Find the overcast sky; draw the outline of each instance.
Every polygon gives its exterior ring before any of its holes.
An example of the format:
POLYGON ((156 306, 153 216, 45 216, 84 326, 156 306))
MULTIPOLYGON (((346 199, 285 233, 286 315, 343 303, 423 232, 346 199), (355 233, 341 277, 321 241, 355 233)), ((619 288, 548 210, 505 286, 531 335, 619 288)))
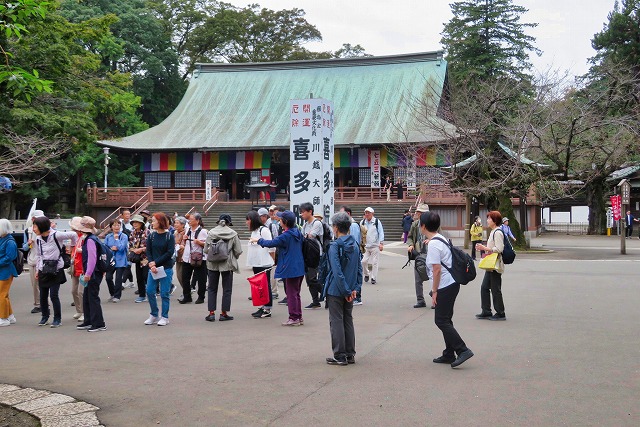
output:
MULTIPOLYGON (((314 43, 306 46, 312 50, 338 50, 343 43, 360 44, 372 55, 386 55, 430 51, 441 49, 440 41, 443 24, 451 20, 450 1, 441 0, 255 0, 263 7, 275 10, 297 8, 305 9, 307 20, 319 29, 323 37, 323 42, 319 44, 314 43)), ((537 38, 536 46, 544 52, 540 58, 533 54, 531 60, 535 68, 543 70, 549 67, 569 71, 574 75, 584 74, 588 70, 587 59, 594 55, 590 40, 596 32, 601 31, 609 13, 613 8, 614 0, 515 0, 515 4, 525 6, 529 11, 524 17, 523 22, 538 23, 538 27, 530 30, 530 34, 537 38)), ((236 6, 246 6, 250 1, 226 0, 236 6)))

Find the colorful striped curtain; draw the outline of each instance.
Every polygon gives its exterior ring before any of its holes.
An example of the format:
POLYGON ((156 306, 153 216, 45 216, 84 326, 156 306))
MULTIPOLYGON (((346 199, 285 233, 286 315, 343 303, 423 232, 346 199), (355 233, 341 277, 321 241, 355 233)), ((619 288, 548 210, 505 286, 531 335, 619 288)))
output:
MULTIPOLYGON (((341 148, 335 150, 334 159, 334 168, 344 167, 358 168, 370 167, 370 149, 362 148, 357 149, 341 148)), ((416 160, 416 166, 447 166, 449 165, 444 152, 437 151, 436 147, 428 147, 421 151, 416 160)), ((381 167, 407 167, 407 161, 404 156, 390 153, 384 147, 380 148, 381 167)))
POLYGON ((140 172, 169 171, 223 170, 254 169, 269 169, 271 165, 271 151, 241 151, 237 152, 231 151, 223 152, 194 152, 160 153, 144 153, 141 155, 140 172))

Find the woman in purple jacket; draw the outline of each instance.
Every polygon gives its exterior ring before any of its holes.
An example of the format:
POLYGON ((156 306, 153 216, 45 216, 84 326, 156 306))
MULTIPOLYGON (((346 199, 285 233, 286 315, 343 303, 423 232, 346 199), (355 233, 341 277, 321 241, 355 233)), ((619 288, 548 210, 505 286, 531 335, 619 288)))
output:
POLYGON ((250 241, 264 247, 274 248, 279 248, 278 264, 275 271, 274 278, 284 278, 287 299, 287 303, 289 311, 289 318, 287 322, 282 323, 283 326, 299 326, 304 324, 301 305, 300 294, 301 284, 305 274, 304 267, 304 261, 302 253, 302 244, 303 240, 302 235, 296 225, 296 218, 294 213, 289 210, 275 214, 280 219, 284 232, 273 240, 268 240, 261 238, 251 238, 250 241))
POLYGON ((97 332, 107 330, 104 320, 99 298, 100 286, 103 277, 103 273, 97 270, 96 265, 100 249, 98 245, 97 231, 95 227, 96 221, 92 218, 84 215, 76 229, 84 233, 85 237, 82 249, 82 261, 84 274, 80 279, 81 283, 85 288, 83 299, 84 322, 76 327, 79 330, 87 330, 90 332, 97 332))

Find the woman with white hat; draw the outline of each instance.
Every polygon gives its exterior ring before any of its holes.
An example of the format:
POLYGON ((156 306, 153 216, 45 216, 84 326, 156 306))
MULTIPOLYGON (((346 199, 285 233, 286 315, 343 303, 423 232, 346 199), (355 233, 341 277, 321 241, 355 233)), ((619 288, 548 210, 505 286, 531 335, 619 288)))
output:
POLYGON ((87 330, 91 332, 105 331, 107 328, 104 321, 99 294, 103 273, 97 269, 97 265, 98 257, 100 253, 99 241, 96 235, 97 231, 95 227, 96 222, 92 217, 84 216, 76 228, 84 234, 84 241, 82 247, 82 256, 83 276, 81 276, 81 284, 86 288, 83 295, 83 301, 84 321, 76 327, 79 330, 87 330))
POLYGON ((145 219, 140 215, 134 215, 130 221, 133 227, 133 231, 129 243, 129 250, 128 259, 135 267, 136 276, 138 291, 138 298, 136 298, 135 303, 147 302, 146 293, 146 287, 148 272, 148 263, 146 257, 146 245, 148 234, 145 227, 145 219))

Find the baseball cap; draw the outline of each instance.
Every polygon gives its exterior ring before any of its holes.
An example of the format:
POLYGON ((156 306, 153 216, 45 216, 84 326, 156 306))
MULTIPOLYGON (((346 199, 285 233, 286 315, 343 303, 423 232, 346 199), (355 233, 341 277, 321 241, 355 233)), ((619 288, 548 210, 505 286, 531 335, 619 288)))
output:
POLYGON ((506 217, 504 218, 503 219, 503 223, 506 222, 510 221, 508 220, 510 219, 506 217))
POLYGON ((286 211, 276 213, 277 217, 281 218, 286 221, 296 220, 294 219, 296 218, 294 213, 288 210, 284 210, 286 211))
POLYGON ((32 218, 36 218, 43 217, 45 216, 43 211, 41 210, 34 210, 32 216, 32 218))
POLYGON ((268 210, 264 208, 261 208, 257 210, 259 216, 268 215, 269 215, 269 211, 268 210))
POLYGON ((374 209, 372 207, 368 207, 363 211, 367 212, 374 213, 374 209))
POLYGON ((270 212, 271 210, 275 210, 277 209, 277 205, 271 205, 269 208, 270 212))

